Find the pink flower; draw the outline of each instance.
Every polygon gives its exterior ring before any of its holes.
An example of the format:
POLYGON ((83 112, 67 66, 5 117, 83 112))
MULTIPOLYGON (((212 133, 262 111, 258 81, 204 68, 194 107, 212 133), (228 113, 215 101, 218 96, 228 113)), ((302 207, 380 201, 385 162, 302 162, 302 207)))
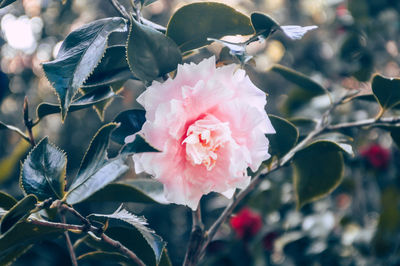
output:
POLYGON ((390 152, 389 150, 382 147, 378 144, 374 144, 366 148, 362 149, 360 153, 362 157, 364 157, 369 164, 374 168, 383 170, 387 168, 390 160, 390 152))
POLYGON ((264 134, 275 133, 264 108, 266 104, 266 95, 251 82, 244 70, 238 69, 234 64, 216 68, 215 63, 215 58, 211 57, 202 61, 197 65, 193 63, 178 66, 176 78, 160 83, 155 81, 137 100, 146 110, 146 121, 140 133, 149 143, 162 152, 158 153, 142 153, 133 155, 136 173, 144 171, 150 174, 164 184, 164 190, 167 200, 174 203, 186 205, 195 210, 202 195, 207 194, 212 191, 221 193, 230 199, 236 188, 244 188, 249 184, 250 178, 247 174, 248 166, 255 172, 262 162, 270 157, 268 150, 268 140, 264 134))
POLYGON ((246 207, 245 207, 235 216, 233 216, 230 220, 230 224, 231 226, 238 236, 240 238, 244 240, 248 240, 259 232, 262 227, 262 220, 261 216, 257 213, 253 212, 253 211, 246 207))

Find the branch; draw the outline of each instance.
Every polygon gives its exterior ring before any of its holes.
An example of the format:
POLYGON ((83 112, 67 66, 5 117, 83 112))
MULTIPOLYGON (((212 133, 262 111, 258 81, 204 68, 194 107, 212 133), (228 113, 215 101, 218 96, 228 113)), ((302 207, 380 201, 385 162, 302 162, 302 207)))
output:
MULTIPOLYGON (((71 260, 73 266, 78 266, 76 255, 70 238, 69 233, 70 232, 66 231, 64 233, 66 240, 67 245, 71 260)), ((64 214, 62 214, 61 217, 62 221, 65 225, 66 222, 66 219, 64 214)))
POLYGON ((102 235, 101 233, 101 239, 105 242, 111 245, 116 248, 122 253, 129 257, 131 259, 138 265, 142 266, 146 266, 142 260, 137 257, 135 253, 134 253, 119 242, 112 239, 103 233, 102 235))
POLYGON ((205 239, 204 230, 204 226, 202 222, 200 204, 199 205, 196 210, 192 212, 192 229, 187 250, 185 256, 184 262, 183 265, 185 266, 189 266, 196 265, 198 260, 199 260, 201 252, 201 248, 205 239))
POLYGON ((23 107, 23 111, 24 123, 28 131, 29 137, 30 142, 32 146, 35 146, 35 142, 32 130, 33 126, 32 120, 29 117, 28 99, 25 95, 23 107))
POLYGON ((400 124, 400 117, 388 117, 386 118, 381 118, 377 120, 377 119, 373 118, 360 121, 350 122, 327 126, 326 130, 324 131, 332 131, 344 129, 349 128, 354 128, 368 126, 391 126, 395 125, 396 126, 399 122, 400 124))

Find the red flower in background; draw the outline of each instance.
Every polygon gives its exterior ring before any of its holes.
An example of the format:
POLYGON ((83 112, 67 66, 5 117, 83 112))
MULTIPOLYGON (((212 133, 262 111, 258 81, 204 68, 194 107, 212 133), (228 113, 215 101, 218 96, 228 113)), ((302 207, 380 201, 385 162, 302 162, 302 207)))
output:
POLYGON ((235 216, 230 219, 230 224, 233 229, 236 233, 238 237, 244 240, 248 240, 249 239, 258 233, 262 227, 262 220, 261 216, 257 213, 254 212, 250 209, 245 207, 235 216))
POLYGON ((377 169, 381 169, 382 170, 387 168, 390 160, 390 150, 384 148, 378 144, 373 144, 368 147, 360 151, 361 156, 373 167, 377 169))

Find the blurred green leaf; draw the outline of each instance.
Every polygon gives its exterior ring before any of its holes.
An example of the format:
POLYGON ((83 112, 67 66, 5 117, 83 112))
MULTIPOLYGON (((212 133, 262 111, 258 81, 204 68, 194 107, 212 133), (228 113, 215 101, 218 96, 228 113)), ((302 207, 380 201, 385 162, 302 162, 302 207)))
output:
POLYGON ((281 107, 281 111, 285 114, 289 116, 311 101, 312 98, 316 96, 315 94, 309 91, 299 88, 294 88, 289 91, 289 92, 286 99, 281 107))
MULTIPOLYGON (((89 92, 73 101, 70 106, 69 112, 72 112, 87 108, 99 103, 103 102, 116 97, 115 93, 109 86, 104 86, 104 87, 93 89, 89 92)), ((40 120, 44 117, 51 114, 60 113, 60 109, 59 105, 50 103, 43 102, 36 108, 37 119, 40 120)))
POLYGON ((0 130, 4 130, 7 129, 14 132, 18 134, 22 137, 29 142, 29 138, 18 128, 14 126, 10 125, 8 125, 0 121, 0 130))
POLYGON ((291 149, 295 146, 298 140, 299 133, 296 127, 290 122, 282 118, 273 115, 269 115, 272 124, 276 132, 276 134, 267 135, 270 142, 270 147, 269 151, 272 156, 278 156, 279 158, 283 156, 291 149))
POLYGON ((6 7, 7 6, 11 4, 17 0, 1 0, 0 3, 0 8, 6 7))
POLYGON ((160 151, 156 149, 147 142, 141 135, 137 134, 134 137, 136 138, 131 142, 125 144, 121 149, 120 154, 124 155, 128 155, 136 153, 153 152, 160 152, 160 151))
POLYGON ((207 38, 211 38, 218 39, 227 35, 248 35, 254 33, 250 20, 247 16, 224 4, 212 2, 203 2, 199 3, 193 3, 184 6, 174 13, 169 22, 167 27, 167 31, 166 35, 173 39, 178 45, 182 52, 184 52, 204 46, 211 43, 207 38))
POLYGON ((126 22, 123 18, 116 17, 101 19, 85 25, 69 34, 64 41, 55 60, 43 64, 43 68, 48 79, 54 88, 59 98, 61 111, 62 120, 64 120, 73 98, 84 82, 92 72, 102 57, 106 48, 108 35, 113 32, 126 30, 126 22))
POLYGON ((28 251, 32 246, 33 245, 26 245, 28 246, 23 246, 19 247, 19 246, 9 249, 5 254, 0 255, 0 265, 12 265, 12 263, 16 261, 18 258, 19 257, 28 251))
POLYGON ((182 62, 182 56, 179 49, 173 40, 156 30, 148 26, 138 23, 133 19, 131 19, 131 26, 127 44, 127 58, 129 66, 133 74, 143 81, 151 82, 158 77, 162 76, 176 69, 177 65, 182 62))
POLYGON ((67 158, 64 152, 54 145, 48 142, 48 138, 46 136, 33 148, 25 160, 22 166, 20 178, 20 183, 21 187, 26 194, 34 194, 41 202, 49 198, 56 199, 62 199, 64 195, 65 182, 66 172, 67 158))
POLYGON ((109 184, 89 197, 86 201, 93 201, 100 202, 109 201, 124 202, 147 203, 155 203, 164 204, 168 203, 164 196, 163 188, 163 184, 153 179, 135 179, 129 181, 114 183, 109 184))
POLYGON ((125 81, 134 77, 131 72, 126 58, 126 49, 124 45, 115 45, 107 48, 103 57, 100 62, 93 71, 83 84, 82 88, 97 87, 106 85, 110 85, 120 81, 125 81))
POLYGON ((372 90, 379 103, 383 110, 389 109, 399 104, 400 104, 400 79, 391 78, 387 78, 378 74, 373 77, 372 84, 372 90))
POLYGON ((8 194, 4 192, 0 191, 0 208, 3 208, 4 210, 8 210, 14 206, 17 202, 17 200, 15 198, 8 194))
POLYGON ((330 141, 323 141, 319 140, 311 144, 296 154, 293 160, 294 168, 294 173, 293 177, 294 189, 297 201, 297 207, 300 208, 307 203, 314 201, 332 192, 340 183, 343 177, 344 166, 342 153, 342 148, 335 143, 330 141))
POLYGON ((4 182, 10 178, 15 170, 18 169, 20 160, 22 160, 23 157, 31 147, 30 143, 24 140, 20 140, 14 148, 13 152, 9 155, 0 161, 0 183, 4 182))
POLYGON ((62 229, 60 229, 44 226, 35 225, 27 222, 19 222, 13 227, 4 234, 0 235, 0 259, 19 250, 22 251, 23 248, 26 248, 30 245, 40 241, 46 238, 53 238, 58 235, 60 235, 65 231, 62 229))
POLYGON ((146 265, 158 265, 161 259, 162 254, 166 244, 153 230, 148 228, 146 220, 142 217, 138 217, 124 209, 121 207, 112 214, 108 215, 98 214, 92 214, 87 217, 91 220, 104 223, 108 220, 108 227, 105 233, 112 238, 116 239, 128 248, 132 250, 139 258, 141 258, 146 265))
POLYGON ((114 118, 113 122, 120 123, 120 126, 112 132, 111 139, 121 145, 125 144, 125 138, 136 133, 140 131, 143 125, 146 120, 145 115, 145 110, 131 109, 133 110, 127 110, 120 113, 114 118))
POLYGON ((389 131, 391 132, 391 136, 394 142, 395 142, 399 149, 400 149, 400 127, 394 127, 389 131))
POLYGON ((262 34, 263 37, 266 38, 275 31, 279 29, 280 27, 278 23, 268 15, 256 12, 251 14, 251 22, 255 31, 256 34, 262 34))
POLYGON ((107 159, 107 149, 109 142, 109 137, 112 131, 117 125, 116 123, 109 123, 99 129, 93 138, 87 151, 81 163, 81 166, 75 179, 72 183, 65 197, 68 204, 74 204, 79 203, 123 174, 129 169, 121 158, 117 158, 110 160, 107 159))
POLYGON ((316 82, 314 81, 310 78, 303 74, 292 69, 290 69, 281 65, 274 65, 271 69, 271 71, 273 71, 279 74, 287 80, 291 82, 304 90, 308 91, 311 95, 315 96, 324 94, 326 93, 326 89, 316 82))
POLYGON ((128 265, 132 263, 130 259, 125 256, 115 252, 94 251, 93 252, 89 252, 79 256, 77 259, 80 263, 88 263, 90 262, 95 263, 101 261, 107 261, 107 263, 118 264, 124 264, 122 265, 128 264, 128 265))
POLYGON ((152 4, 152 3, 158 1, 156 0, 140 0, 142 6, 146 6, 152 4))
POLYGON ((18 222, 26 218, 30 215, 30 213, 36 206, 37 200, 36 196, 32 195, 28 195, 22 199, 17 203, 2 217, 0 225, 0 233, 3 234, 7 232, 9 230, 18 222))

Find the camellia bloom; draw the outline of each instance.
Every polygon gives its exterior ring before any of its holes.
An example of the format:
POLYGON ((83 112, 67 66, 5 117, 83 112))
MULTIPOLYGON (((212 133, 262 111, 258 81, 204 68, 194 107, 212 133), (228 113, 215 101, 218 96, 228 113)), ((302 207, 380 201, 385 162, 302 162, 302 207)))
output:
POLYGON ((164 191, 167 200, 174 203, 186 205, 195 210, 202 195, 207 194, 212 191, 220 193, 230 198, 233 194, 236 188, 244 188, 249 184, 250 178, 247 174, 248 166, 255 172, 262 162, 270 157, 268 150, 268 140, 264 134, 275 132, 265 111, 266 99, 265 93, 256 87, 245 74, 244 70, 238 69, 234 64, 216 68, 215 63, 215 58, 211 57, 198 64, 184 64, 178 66, 176 78, 160 83, 155 81, 137 100, 146 109, 146 120, 140 132, 151 145, 162 152, 156 153, 143 153, 133 155, 136 173, 144 171, 150 174, 164 184, 164 191))
POLYGON ((382 170, 387 168, 390 160, 390 152, 389 150, 384 148, 377 144, 374 144, 366 148, 362 149, 360 153, 362 157, 364 157, 369 164, 373 167, 377 169, 382 169, 382 170))
POLYGON ((232 217, 230 220, 230 224, 233 229, 240 238, 244 240, 248 240, 249 239, 258 233, 262 227, 262 221, 261 216, 257 213, 254 212, 248 208, 243 208, 237 215, 232 217))

